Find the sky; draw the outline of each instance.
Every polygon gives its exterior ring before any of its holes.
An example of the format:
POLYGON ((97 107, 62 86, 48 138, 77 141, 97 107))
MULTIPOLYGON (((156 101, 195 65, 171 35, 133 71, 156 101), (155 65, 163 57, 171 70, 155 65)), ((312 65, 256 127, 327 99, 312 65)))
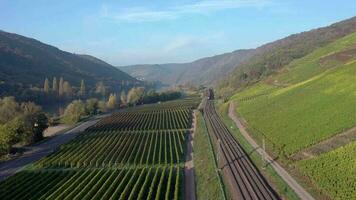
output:
POLYGON ((293 34, 327 25, 345 19, 356 16, 356 0, 340 0, 336 1, 328 0, 207 0, 201 1, 175 0, 113 0, 109 1, 101 0, 4 0, 0 0, 0 30, 15 33, 31 37, 69 52, 93 55, 113 65, 149 64, 183 62, 189 62, 200 58, 233 51, 238 49, 255 48, 261 45, 293 34))

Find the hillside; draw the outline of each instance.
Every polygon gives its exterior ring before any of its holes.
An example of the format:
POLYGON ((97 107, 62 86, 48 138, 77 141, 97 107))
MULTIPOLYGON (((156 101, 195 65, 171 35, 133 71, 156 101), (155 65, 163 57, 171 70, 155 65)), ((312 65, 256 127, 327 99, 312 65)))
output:
POLYGON ((226 76, 231 72, 236 65, 244 62, 250 58, 251 56, 255 54, 255 50, 238 50, 233 52, 214 56, 200 59, 189 63, 178 63, 164 64, 146 65, 142 65, 124 66, 119 68, 132 76, 141 79, 152 81, 158 80, 164 84, 172 85, 183 84, 187 83, 197 85, 202 84, 209 85, 213 85, 218 78, 226 76))
POLYGON ((41 87, 46 77, 50 78, 55 77, 62 77, 73 85, 79 85, 83 78, 88 86, 95 86, 96 82, 102 81, 109 86, 113 86, 120 83, 123 80, 133 82, 138 81, 125 73, 105 62, 91 56, 74 54, 63 51, 57 48, 43 43, 34 39, 11 33, 0 31, 0 80, 3 86, 5 84, 8 86, 3 88, 9 88, 15 85, 27 86, 31 85, 41 87))
POLYGON ((356 31, 356 17, 355 17, 321 28, 315 29, 297 34, 294 34, 285 38, 269 43, 257 48, 257 53, 246 62, 236 66, 236 67, 229 77, 219 83, 219 90, 221 94, 229 95, 233 93, 235 90, 255 82, 262 78, 279 71, 280 70, 294 60, 307 55, 319 47, 323 47, 338 39, 343 37, 356 31))
MULTIPOLYGON (((356 126, 356 117, 355 96, 356 86, 355 82, 356 70, 356 32, 321 48, 317 49, 303 58, 292 61, 284 70, 261 81, 257 84, 249 87, 234 95, 231 99, 238 105, 237 111, 246 121, 250 131, 259 142, 266 137, 268 149, 285 161, 293 162, 290 158, 296 153, 304 149, 334 136, 356 126)), ((341 147, 308 160, 303 160, 296 163, 301 172, 307 176, 326 194, 336 199, 352 199, 353 192, 356 186, 354 184, 347 187, 350 182, 355 184, 356 180, 353 175, 354 170, 344 166, 356 166, 355 159, 348 159, 354 150, 354 143, 345 147, 341 147), (333 162, 328 168, 324 167, 327 161, 339 160, 339 162, 333 162), (343 187, 342 194, 336 193, 343 187), (334 170, 331 177, 328 170, 334 170), (334 169, 339 164, 341 169, 334 169)))
POLYGON ((356 16, 349 19, 321 28, 308 31, 292 35, 282 39, 266 44, 255 49, 245 50, 238 50, 233 52, 200 59, 193 62, 187 63, 160 64, 150 65, 137 65, 120 67, 120 69, 137 78, 152 81, 158 80, 165 84, 172 85, 183 84, 187 83, 197 85, 203 84, 211 86, 217 86, 221 94, 230 95, 236 90, 252 83, 279 70, 294 60, 302 57, 310 53, 317 48, 322 47, 336 40, 356 31, 356 16))

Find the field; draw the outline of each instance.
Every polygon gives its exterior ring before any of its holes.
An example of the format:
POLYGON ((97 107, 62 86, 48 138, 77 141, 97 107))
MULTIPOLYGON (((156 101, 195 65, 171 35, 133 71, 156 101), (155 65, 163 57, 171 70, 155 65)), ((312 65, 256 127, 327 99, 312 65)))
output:
POLYGON ((181 163, 183 160, 185 140, 188 131, 176 130, 160 130, 158 131, 139 131, 128 132, 124 131, 120 132, 116 131, 112 132, 107 131, 87 133, 81 135, 72 141, 62 146, 60 150, 38 162, 37 165, 43 167, 116 167, 128 164, 141 165, 177 164, 181 163))
POLYGON ((277 154, 285 154, 287 157, 300 150, 317 143, 349 128, 356 126, 356 108, 354 105, 356 86, 354 76, 356 73, 356 63, 351 59, 344 63, 339 63, 334 67, 326 67, 320 64, 320 60, 326 57, 349 48, 353 48, 356 42, 356 34, 353 34, 294 62, 289 66, 290 70, 275 77, 274 81, 268 80, 273 83, 261 83, 235 95, 232 99, 237 103, 237 111, 247 122, 255 137, 261 140, 262 137, 266 137, 269 143, 269 147, 277 154), (303 71, 306 74, 299 74, 303 71))
POLYGON ((0 199, 156 199, 182 199, 183 191, 183 168, 187 134, 189 134, 192 121, 192 111, 199 102, 198 98, 148 105, 131 108, 121 111, 103 119, 82 133, 70 142, 62 145, 58 150, 0 183, 0 199))
POLYGON ((237 113, 246 120, 248 128, 253 137, 261 144, 261 140, 265 138, 268 149, 283 162, 293 165, 324 195, 337 199, 355 199, 355 159, 350 157, 356 153, 354 143, 316 157, 310 160, 301 161, 296 163, 290 159, 293 155, 308 147, 312 146, 356 126, 356 108, 355 104, 356 94, 355 76, 356 72, 356 32, 317 50, 305 57, 294 61, 282 72, 269 78, 234 95, 232 99, 237 106, 237 113))
POLYGON ((0 198, 4 200, 21 199, 80 199, 159 199, 178 199, 182 175, 180 168, 170 167, 159 167, 157 168, 144 168, 122 169, 107 169, 103 168, 99 169, 63 170, 40 170, 20 172, 10 179, 1 183, 0 186, 1 190, 0 194, 0 198))
POLYGON ((315 183, 334 199, 342 200, 351 199, 356 199, 356 145, 356 141, 345 146, 312 159, 301 161, 298 164, 302 171, 304 173, 315 181, 315 183))

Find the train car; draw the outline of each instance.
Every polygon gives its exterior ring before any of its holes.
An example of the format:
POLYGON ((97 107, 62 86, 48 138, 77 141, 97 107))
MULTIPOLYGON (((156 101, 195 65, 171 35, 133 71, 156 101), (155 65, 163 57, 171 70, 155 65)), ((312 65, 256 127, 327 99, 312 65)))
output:
POLYGON ((210 88, 206 90, 206 95, 208 99, 209 100, 213 100, 214 98, 214 93, 212 88, 210 88))

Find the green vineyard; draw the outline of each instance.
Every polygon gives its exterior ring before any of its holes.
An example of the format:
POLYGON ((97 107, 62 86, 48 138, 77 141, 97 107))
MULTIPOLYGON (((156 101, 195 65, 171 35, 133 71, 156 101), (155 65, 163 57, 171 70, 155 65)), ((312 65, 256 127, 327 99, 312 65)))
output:
POLYGON ((100 131, 119 130, 123 131, 138 130, 160 130, 183 129, 188 129, 191 125, 191 114, 190 109, 186 108, 176 108, 172 109, 165 109, 145 111, 140 111, 120 112, 113 115, 111 117, 105 118, 95 125, 87 130, 89 131, 100 131))
POLYGON ((144 165, 167 164, 177 164, 183 161, 185 140, 187 131, 175 130, 160 130, 158 131, 124 132, 95 132, 83 134, 74 140, 62 146, 60 150, 53 154, 41 160, 37 165, 43 167, 92 167, 117 166, 127 164, 144 165))
POLYGON ((122 169, 107 169, 103 168, 99 169, 73 170, 45 170, 25 171, 21 172, 10 178, 0 184, 0 199, 7 200, 11 200, 15 199, 19 200, 38 199, 68 199, 72 200, 97 199, 130 199, 134 200, 139 199, 179 199, 180 189, 182 182, 182 169, 174 167, 162 167, 160 168, 144 168, 122 169))
POLYGON ((69 142, 60 146, 58 150, 36 162, 26 170, 21 171, 0 183, 0 199, 87 199, 142 199, 161 200, 182 199, 184 175, 182 167, 184 162, 184 158, 188 135, 192 125, 193 111, 200 99, 194 98, 156 104, 139 106, 135 108, 128 108, 104 118, 69 142))

